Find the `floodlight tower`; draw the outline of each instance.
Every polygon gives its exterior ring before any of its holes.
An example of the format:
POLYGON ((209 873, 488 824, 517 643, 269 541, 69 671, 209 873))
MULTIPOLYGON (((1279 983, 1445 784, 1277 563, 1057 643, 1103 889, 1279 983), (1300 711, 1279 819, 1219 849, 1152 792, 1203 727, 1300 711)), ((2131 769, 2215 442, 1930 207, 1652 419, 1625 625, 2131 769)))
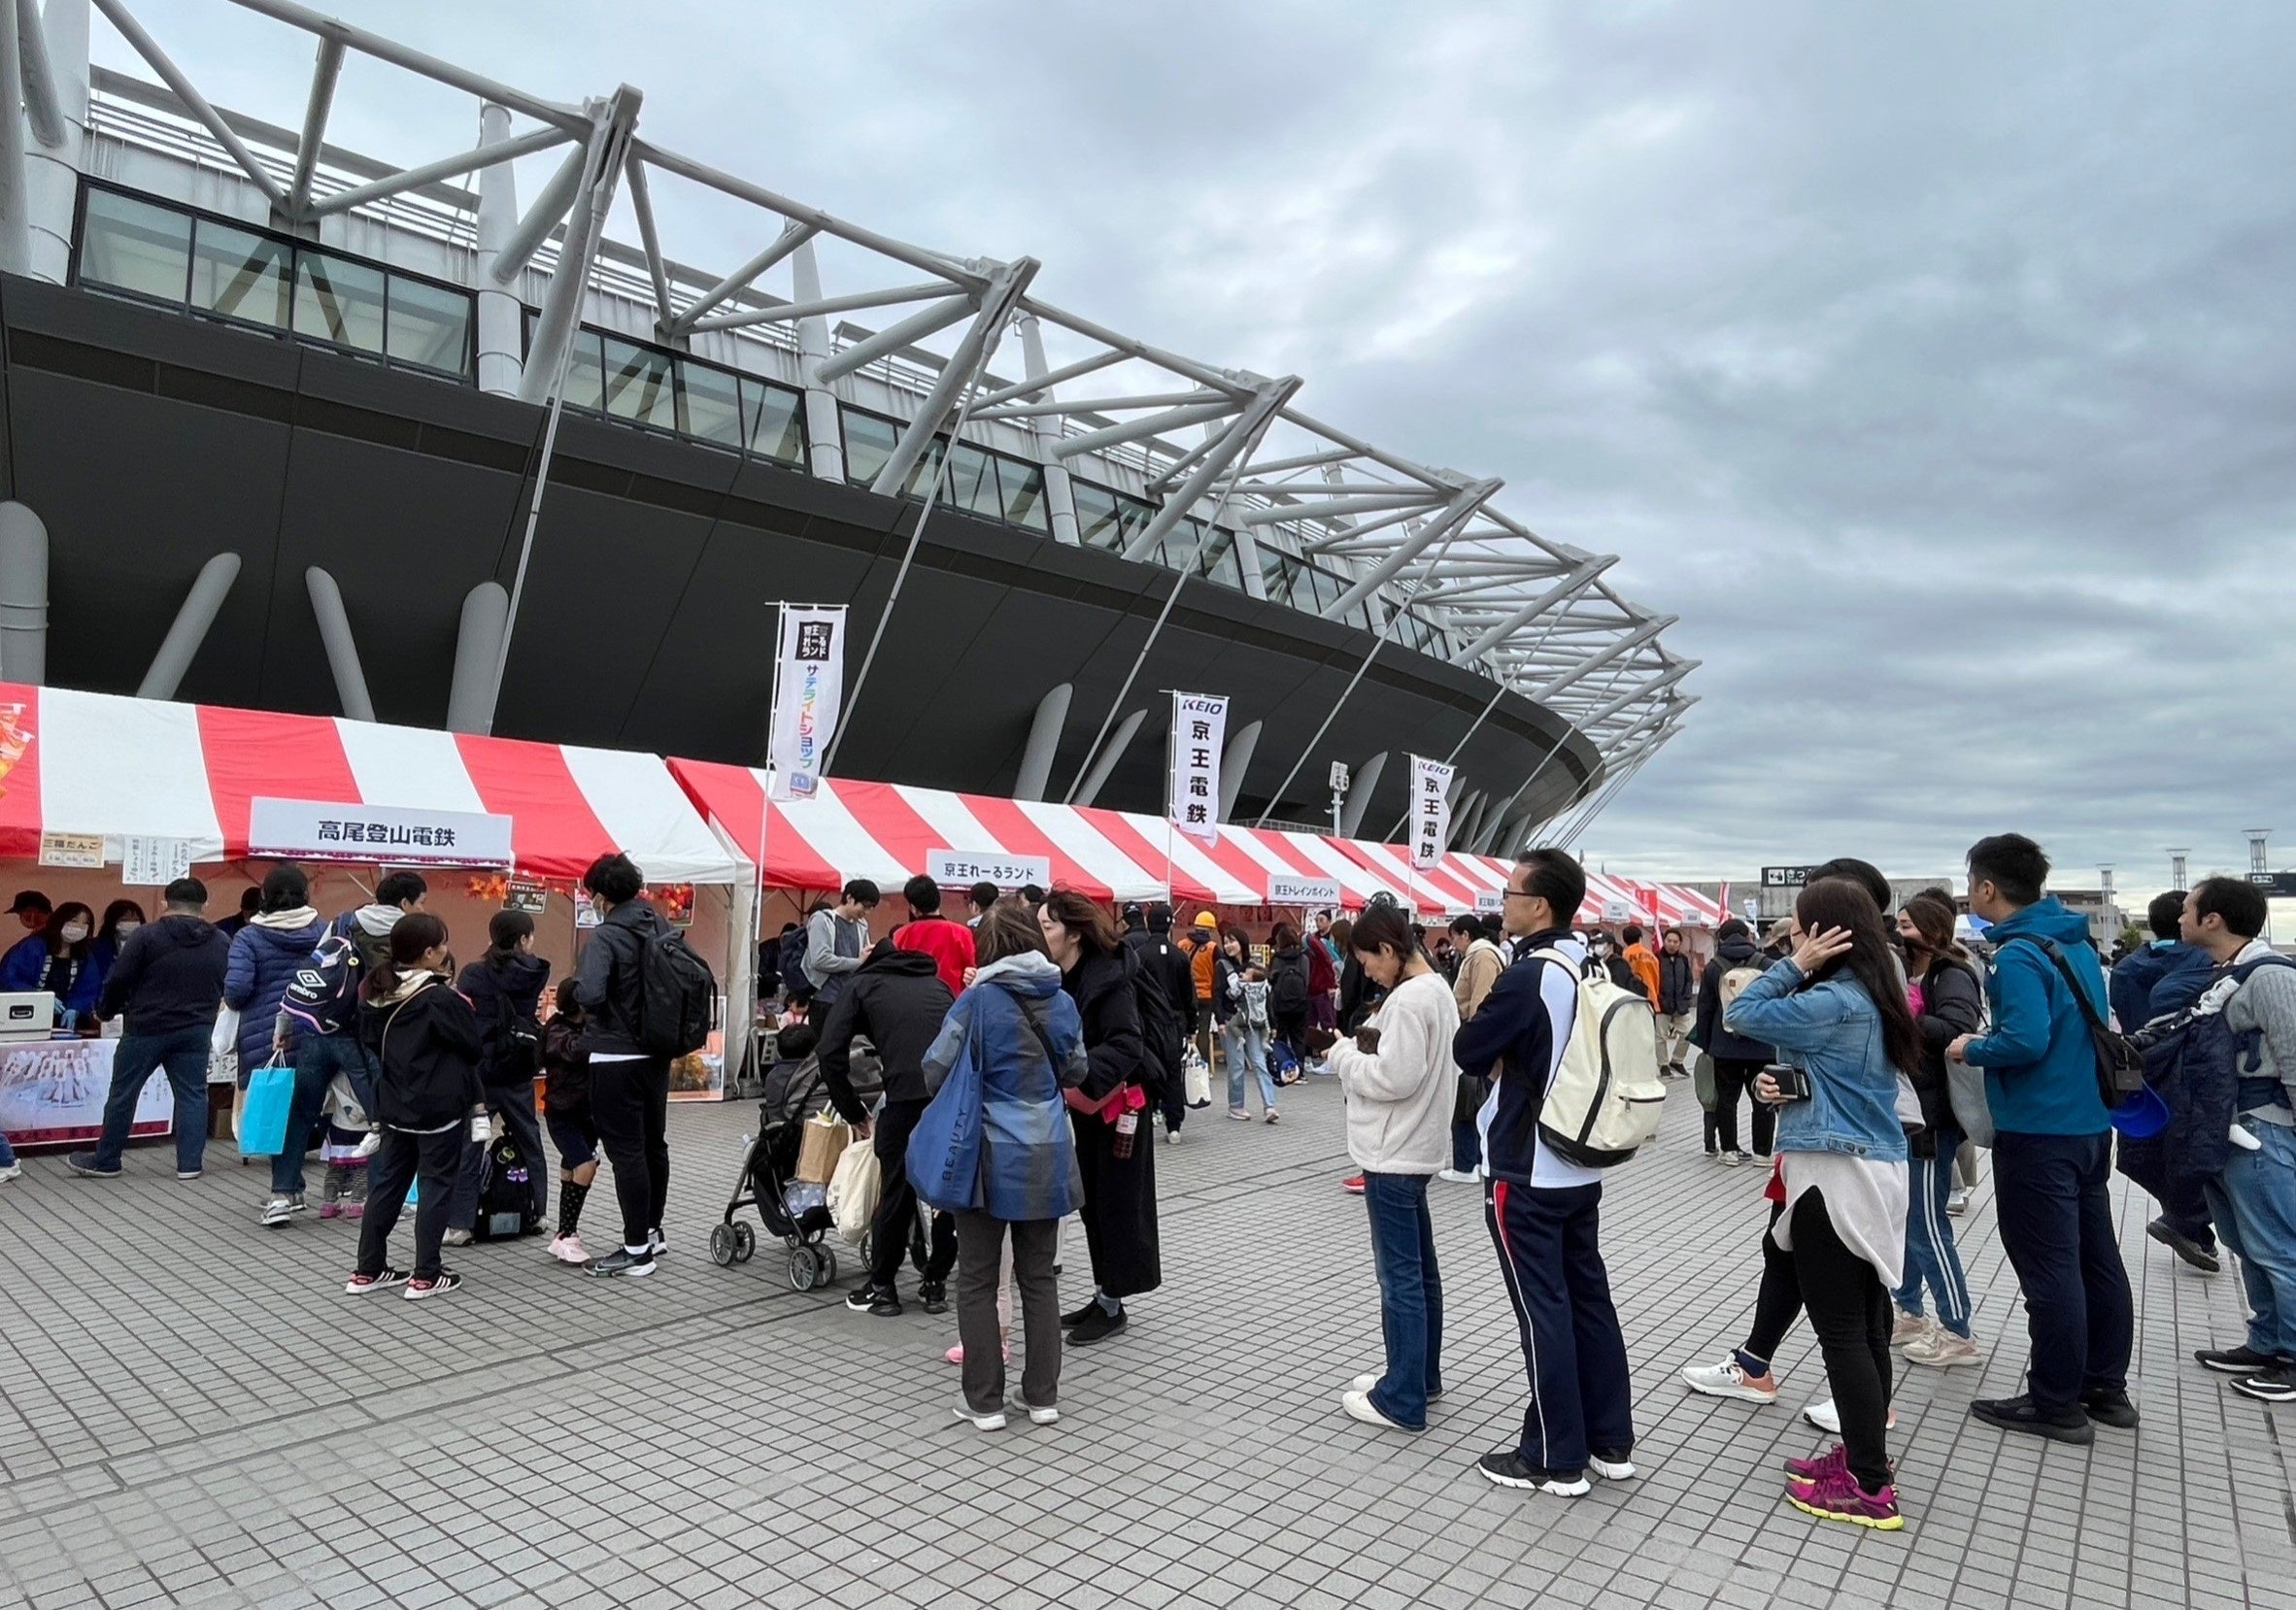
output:
POLYGON ((2172 889, 2178 892, 2187 891, 2189 887, 2187 864, 2187 858, 2190 853, 2188 848, 2170 848, 2167 853, 2170 857, 2172 889))

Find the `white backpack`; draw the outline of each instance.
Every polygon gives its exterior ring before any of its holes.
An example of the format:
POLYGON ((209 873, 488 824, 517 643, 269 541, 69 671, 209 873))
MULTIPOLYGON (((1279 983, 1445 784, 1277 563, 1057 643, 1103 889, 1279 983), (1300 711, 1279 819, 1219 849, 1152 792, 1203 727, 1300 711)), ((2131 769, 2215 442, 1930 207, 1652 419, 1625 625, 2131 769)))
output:
MULTIPOLYGON (((1655 1014, 1650 1001, 1602 976, 1577 980, 1577 1010, 1561 1061, 1547 1091, 1539 1117, 1539 1137, 1559 1156, 1581 1166, 1608 1167, 1625 1161, 1659 1131, 1667 1093, 1659 1078, 1655 1014)), ((1560 951, 1535 952, 1576 974, 1577 970, 1560 951)))

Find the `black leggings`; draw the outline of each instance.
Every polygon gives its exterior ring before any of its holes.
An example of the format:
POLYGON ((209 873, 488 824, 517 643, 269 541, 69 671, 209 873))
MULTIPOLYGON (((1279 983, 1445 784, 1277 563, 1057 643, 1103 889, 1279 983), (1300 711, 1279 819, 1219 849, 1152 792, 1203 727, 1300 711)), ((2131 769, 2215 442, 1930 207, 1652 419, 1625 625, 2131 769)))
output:
POLYGON ((1803 1295, 1794 1257, 1775 1246, 1770 1233, 1784 1211, 1781 1203, 1773 1203, 1761 1245, 1763 1267, 1753 1323, 1742 1351, 1748 1359, 1761 1361, 1766 1374, 1779 1346, 1804 1308, 1803 1295))
POLYGON ((1840 1420, 1850 1470, 1867 1493, 1877 1492, 1892 1481, 1886 1450, 1886 1423, 1892 1379, 1890 1297, 1874 1266, 1843 1243, 1831 1222, 1823 1196, 1815 1190, 1803 1192, 1794 1207, 1792 1258, 1811 1324, 1819 1341, 1840 1420))

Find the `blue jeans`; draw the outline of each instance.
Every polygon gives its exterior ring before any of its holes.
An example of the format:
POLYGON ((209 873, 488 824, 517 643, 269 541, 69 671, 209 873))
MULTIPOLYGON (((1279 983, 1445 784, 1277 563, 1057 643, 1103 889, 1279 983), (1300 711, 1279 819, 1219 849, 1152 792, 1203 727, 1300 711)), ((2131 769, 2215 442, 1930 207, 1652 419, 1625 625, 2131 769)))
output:
POLYGON ((17 1161, 17 1156, 5 1135, 0 1135, 0 1168, 14 1166, 17 1161))
POLYGON ((2239 1260, 2245 1291, 2253 1316, 2249 1323, 2247 1345, 2256 1352, 2280 1358, 2296 1358, 2296 1130, 2247 1118, 2241 1124, 2261 1142, 2261 1150, 2233 1149, 2222 1174, 2207 1183, 2206 1196, 2222 1243, 2239 1260))
POLYGON ((1244 1112, 1246 1101, 1246 1070, 1257 1076, 1265 1109, 1273 1111, 1277 1105, 1276 1089, 1269 1071, 1267 1056, 1267 1030, 1248 1025, 1240 1017, 1232 1017, 1221 1029, 1227 1063, 1229 1106, 1232 1112, 1244 1112))
POLYGON ((303 1165, 314 1128, 321 1117, 326 1094, 337 1072, 344 1073, 359 1104, 373 1122, 375 1115, 375 1080, 378 1070, 373 1056, 352 1032, 305 1036, 294 1047, 294 1082, 285 1141, 280 1154, 273 1159, 272 1190, 275 1195, 298 1194, 305 1190, 303 1165))
POLYGON ((101 1133, 93 1166, 106 1171, 118 1166, 128 1139, 134 1112, 144 1087, 155 1070, 163 1070, 173 1090, 177 1171, 193 1173, 202 1167, 208 1114, 207 1072, 210 1058, 212 1028, 194 1026, 164 1035, 124 1036, 117 1046, 101 1133))
POLYGON ((1938 1151, 1935 1158, 1908 1157, 1908 1213, 1906 1231, 1905 1281, 1894 1294, 1897 1307, 1909 1314, 1922 1315, 1924 1285, 1935 1295, 1940 1323, 1956 1337, 1970 1338, 1972 1302, 1945 1200, 1954 1184, 1954 1160, 1962 1138, 1956 1131, 1934 1131, 1938 1151))
POLYGON ((1374 1266, 1380 1290, 1387 1370, 1368 1394, 1373 1407, 1395 1424, 1415 1430, 1425 1427, 1429 1397, 1441 1392, 1442 1293, 1428 1204, 1429 1176, 1365 1172, 1365 1198, 1370 1219, 1374 1266))
POLYGON ((2032 1345, 2029 1392, 2036 1406, 2050 1412, 2076 1407, 2083 1391, 2124 1391, 2134 1339, 2133 1298, 2114 1231, 2110 1191, 2111 1133, 2082 1136, 2003 1132, 1996 1135, 1994 1179, 2000 1238, 2024 1292, 2032 1345))

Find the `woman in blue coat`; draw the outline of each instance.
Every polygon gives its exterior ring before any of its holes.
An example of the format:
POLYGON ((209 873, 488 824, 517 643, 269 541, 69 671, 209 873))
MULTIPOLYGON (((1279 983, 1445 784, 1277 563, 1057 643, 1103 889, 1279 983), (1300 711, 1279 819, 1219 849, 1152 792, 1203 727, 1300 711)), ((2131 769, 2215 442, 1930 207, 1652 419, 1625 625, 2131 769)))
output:
POLYGON ((233 939, 228 956, 223 1004, 241 1014, 238 1040, 241 1088, 271 1057, 281 1003, 296 970, 312 956, 325 926, 310 902, 308 880, 297 867, 283 865, 274 867, 263 883, 261 909, 233 939))
POLYGON ((19 992, 45 990, 53 993, 59 1013, 70 1011, 84 1015, 93 1012, 100 981, 93 959, 94 915, 87 905, 75 901, 57 907, 47 926, 16 944, 0 961, 0 990, 19 992))
MULTIPOLYGON (((973 982, 957 999, 924 1062, 926 1084, 936 1092, 965 1058, 972 1058, 980 1074, 979 1208, 955 1213, 959 1251, 957 1296, 964 1403, 956 1413, 985 1431, 1004 1426, 1005 1373, 996 1308, 1008 1229, 1023 1316, 1025 1355, 1021 1398, 1033 1424, 1055 1424, 1062 1355, 1061 1316, 1054 1270, 1060 1220, 1081 1203, 1082 1189, 1063 1090, 1080 1085, 1089 1071, 1080 1016, 1049 956, 1037 920, 1018 901, 993 906, 974 932, 978 967, 973 982)), ((929 1178, 937 1171, 911 1160, 911 1179, 929 1178)))

